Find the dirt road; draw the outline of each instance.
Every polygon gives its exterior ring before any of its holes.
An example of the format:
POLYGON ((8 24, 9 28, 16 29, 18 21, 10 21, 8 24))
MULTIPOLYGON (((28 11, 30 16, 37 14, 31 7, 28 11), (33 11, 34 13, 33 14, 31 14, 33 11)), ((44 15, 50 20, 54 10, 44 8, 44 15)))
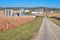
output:
POLYGON ((43 21, 42 26, 41 26, 37 36, 32 40, 60 40, 60 27, 59 27, 51 21, 45 16, 43 19, 43 21))

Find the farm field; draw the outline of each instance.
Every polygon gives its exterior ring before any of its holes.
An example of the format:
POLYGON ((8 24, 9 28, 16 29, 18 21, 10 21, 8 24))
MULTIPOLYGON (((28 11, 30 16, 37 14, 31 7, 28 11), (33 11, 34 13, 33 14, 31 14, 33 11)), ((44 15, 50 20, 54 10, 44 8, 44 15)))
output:
POLYGON ((54 18, 49 18, 50 20, 59 26, 60 26, 60 19, 54 18))
POLYGON ((51 14, 47 14, 49 18, 50 17, 55 17, 60 18, 60 13, 49 13, 51 14))
POLYGON ((5 16, 7 17, 3 16, 0 16, 0 30, 3 30, 1 31, 11 29, 23 24, 33 21, 35 18, 33 17, 11 17, 5 16))
POLYGON ((49 19, 55 23, 56 24, 60 26, 60 13, 51 13, 53 14, 48 14, 49 19))
POLYGON ((40 27, 41 24, 43 19, 41 18, 43 17, 38 17, 36 18, 32 21, 33 22, 28 23, 18 26, 17 27, 10 30, 2 31, 0 31, 0 40, 28 40, 32 37, 35 32, 37 32, 40 27))

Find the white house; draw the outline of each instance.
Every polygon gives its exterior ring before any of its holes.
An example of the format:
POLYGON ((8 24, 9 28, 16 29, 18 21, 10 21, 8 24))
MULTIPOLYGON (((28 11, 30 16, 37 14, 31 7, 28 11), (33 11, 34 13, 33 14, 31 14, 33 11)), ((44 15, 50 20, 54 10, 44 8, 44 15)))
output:
POLYGON ((50 13, 55 13, 52 11, 50 11, 50 13))
POLYGON ((32 14, 39 14, 37 13, 41 14, 44 12, 38 12, 32 11, 32 14))
POLYGON ((39 12, 36 12, 32 11, 32 14, 37 14, 39 12))
POLYGON ((25 12, 29 12, 31 10, 25 10, 25 12))

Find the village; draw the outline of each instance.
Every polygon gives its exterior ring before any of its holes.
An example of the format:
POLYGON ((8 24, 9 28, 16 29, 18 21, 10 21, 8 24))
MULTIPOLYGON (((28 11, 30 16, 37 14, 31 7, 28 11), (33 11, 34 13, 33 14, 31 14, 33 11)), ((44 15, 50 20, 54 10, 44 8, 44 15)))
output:
POLYGON ((18 8, 12 9, 14 8, 5 8, 3 9, 4 8, 0 9, 0 15, 5 16, 35 16, 40 15, 40 16, 46 12, 51 13, 59 13, 59 11, 57 9, 55 10, 43 9, 45 8, 37 9, 32 9, 34 8, 30 9, 26 9, 22 8, 16 9, 18 8))

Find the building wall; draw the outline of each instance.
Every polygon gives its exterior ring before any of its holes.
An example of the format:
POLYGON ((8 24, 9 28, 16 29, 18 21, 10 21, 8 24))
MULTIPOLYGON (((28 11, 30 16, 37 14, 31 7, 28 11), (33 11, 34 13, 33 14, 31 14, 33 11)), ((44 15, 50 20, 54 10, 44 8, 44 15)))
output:
MULTIPOLYGON (((5 9, 0 9, 0 16, 5 16, 5 9)), ((13 10, 12 8, 13 13, 16 14, 21 12, 21 10, 20 9, 16 10, 13 10)), ((10 15, 11 12, 9 8, 9 14, 7 10, 6 15, 10 14, 8 15, 10 15)))
POLYGON ((20 12, 20 10, 13 10, 14 13, 16 13, 20 12))

